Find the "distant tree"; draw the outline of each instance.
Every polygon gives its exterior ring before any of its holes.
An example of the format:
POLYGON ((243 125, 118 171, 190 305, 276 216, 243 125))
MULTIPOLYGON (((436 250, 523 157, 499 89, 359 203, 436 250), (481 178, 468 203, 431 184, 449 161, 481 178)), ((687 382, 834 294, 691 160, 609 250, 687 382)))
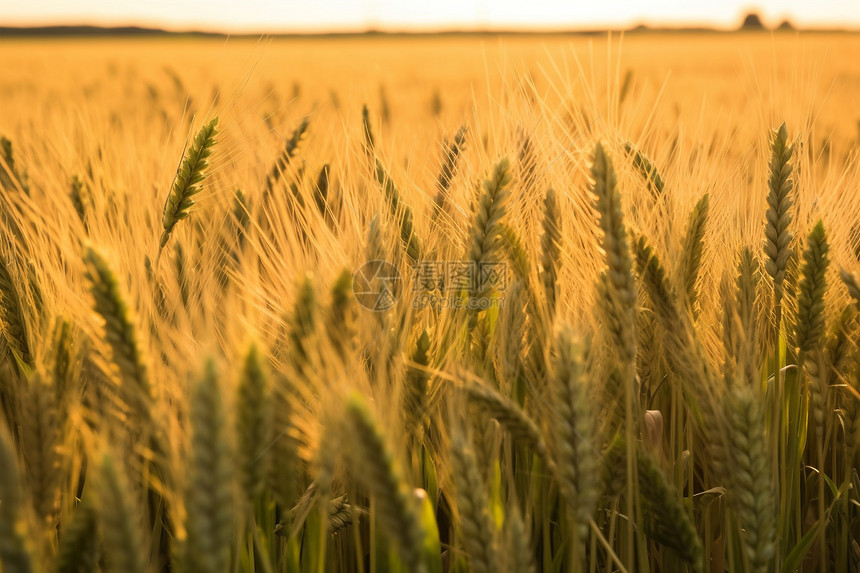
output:
POLYGON ((778 31, 795 31, 795 27, 794 26, 790 21, 786 19, 785 21, 784 19, 776 29, 778 31))
POLYGON ((759 15, 757 13, 751 12, 746 15, 741 26, 741 30, 763 30, 764 26, 759 15))

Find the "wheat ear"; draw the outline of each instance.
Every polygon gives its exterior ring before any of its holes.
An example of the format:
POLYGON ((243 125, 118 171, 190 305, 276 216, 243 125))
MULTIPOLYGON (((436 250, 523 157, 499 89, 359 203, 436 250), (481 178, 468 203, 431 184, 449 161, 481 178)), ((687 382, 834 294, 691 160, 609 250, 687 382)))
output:
POLYGON ((803 255, 803 266, 798 295, 795 337, 798 348, 801 353, 809 352, 819 347, 821 337, 825 330, 825 305, 824 296, 827 284, 826 275, 829 264, 828 254, 829 248, 823 223, 819 221, 810 234, 803 255))
POLYGON ((220 395, 217 374, 211 359, 207 362, 205 374, 192 391, 190 414, 192 432, 188 488, 186 494, 187 561, 191 570, 203 573, 220 573, 229 569, 233 519, 232 459, 225 424, 225 417, 220 395))
POLYGON ((841 268, 841 277, 848 290, 849 295, 853 298, 858 310, 860 310, 860 279, 858 279, 857 275, 849 273, 849 272, 841 268))
POLYGON ((595 198, 594 206, 599 218, 599 226, 602 233, 601 246, 605 255, 606 269, 601 278, 603 296, 601 302, 607 322, 607 326, 613 337, 623 363, 632 364, 635 358, 635 337, 634 333, 637 296, 637 291, 632 272, 632 263, 628 243, 627 233, 624 223, 620 196, 616 187, 616 176, 611 160, 604 150, 602 143, 597 143, 594 150, 591 174, 594 181, 592 191, 595 198))
POLYGON ((826 332, 825 299, 827 284, 827 270, 829 266, 829 248, 823 224, 820 220, 810 234, 803 255, 803 262, 797 300, 797 308, 795 328, 795 339, 798 349, 800 362, 809 376, 809 388, 814 425, 820 432, 823 428, 825 415, 826 388, 828 375, 824 351, 823 338, 826 332))
POLYGON ((11 437, 7 432, 5 420, 0 420, 0 488, 0 566, 3 572, 26 573, 33 571, 33 561, 28 549, 28 540, 25 532, 23 499, 16 450, 11 437))
POLYGON ((360 478, 367 488, 378 511, 379 520, 387 535, 394 543, 406 570, 423 573, 427 570, 420 554, 424 536, 419 516, 417 503, 404 479, 386 440, 361 395, 354 391, 347 400, 344 422, 344 437, 350 445, 345 451, 355 475, 360 478))
POLYGON ((23 450, 26 454, 25 458, 28 481, 37 515, 43 524, 53 525, 59 508, 60 490, 60 458, 58 452, 61 431, 57 424, 58 415, 55 391, 40 372, 35 372, 30 378, 27 390, 24 396, 24 413, 20 430, 23 450))
POLYGON ((541 238, 541 264, 542 270, 541 279, 544 289, 547 310, 550 316, 550 324, 556 312, 558 289, 557 281, 561 258, 561 249, 562 237, 560 216, 561 212, 555 190, 551 188, 547 191, 544 203, 543 234, 541 238))
POLYGON ((556 339, 556 357, 553 363, 552 384, 554 396, 552 426, 554 430, 557 472, 561 491, 566 501, 569 514, 573 519, 578 544, 584 543, 589 530, 589 525, 597 505, 599 472, 598 458, 593 439, 593 422, 586 384, 585 357, 582 345, 569 329, 564 329, 556 339))
POLYGON ((534 453, 542 459, 550 472, 554 471, 555 465, 549 454, 548 449, 538 426, 518 405, 487 385, 470 382, 463 385, 468 401, 485 413, 491 418, 496 419, 499 423, 513 438, 522 442, 530 447, 534 453))
POLYGON ((793 236, 789 228, 793 218, 791 210, 794 202, 791 159, 794 147, 787 142, 787 130, 784 123, 771 135, 771 150, 767 219, 765 231, 764 251, 767 257, 765 268, 773 281, 775 305, 779 306, 783 297, 786 270, 792 251, 791 244, 793 236))
POLYGON ((375 162, 377 183, 383 188, 385 200, 388 206, 391 215, 397 222, 400 229, 401 240, 408 256, 414 262, 419 260, 421 251, 420 243, 413 230, 413 217, 411 208, 400 200, 400 195, 391 177, 386 171, 379 160, 375 162))
POLYGON ((246 354, 238 388, 237 407, 238 464, 242 489, 248 501, 252 502, 262 490, 266 477, 265 466, 262 462, 263 452, 271 433, 271 415, 267 381, 260 355, 256 345, 252 344, 246 354))
MULTIPOLYGON (((479 277, 482 264, 492 262, 497 249, 498 237, 501 227, 500 222, 506 211, 505 202, 508 196, 508 185, 511 180, 509 161, 505 158, 497 163, 490 178, 484 181, 483 190, 473 226, 468 260, 473 262, 479 277)), ((483 294, 481 285, 477 285, 473 292, 473 296, 478 297, 483 294)))
POLYGON ((469 557, 469 570, 478 573, 491 573, 496 570, 495 547, 494 533, 487 507, 486 487, 479 471, 475 451, 462 422, 453 424, 449 450, 452 477, 454 482, 460 530, 462 536, 464 548, 469 557))
POLYGON ((295 156, 299 147, 306 136, 309 125, 310 117, 303 117, 299 124, 285 143, 283 149, 276 160, 268 176, 267 185, 270 191, 276 181, 279 179, 295 156))
POLYGON ((144 551, 144 536, 139 524, 140 510, 133 501, 125 474, 120 470, 110 454, 104 454, 100 462, 97 493, 98 503, 99 528, 103 536, 103 544, 109 573, 144 573, 148 570, 147 561, 144 551))
POLYGON ((117 276, 103 255, 92 247, 87 247, 84 257, 87 268, 87 275, 94 304, 94 309, 104 322, 104 334, 111 351, 113 361, 117 367, 123 382, 130 384, 124 397, 137 413, 148 417, 149 403, 152 397, 146 364, 139 342, 135 323, 119 283, 117 276))
POLYGON ((162 217, 163 232, 160 239, 159 250, 163 249, 170 237, 176 224, 188 216, 190 208, 195 204, 194 198, 201 190, 200 186, 205 177, 209 162, 216 140, 218 118, 216 117, 202 127, 194 139, 190 148, 182 162, 164 206, 162 217))
POLYGON ((443 212, 452 181, 456 172, 460 156, 465 147, 467 129, 464 124, 457 131, 452 142, 446 147, 444 159, 436 183, 437 194, 434 203, 434 218, 443 212))
POLYGON ((731 462, 730 481, 731 485, 730 494, 741 530, 741 541, 753 573, 763 573, 768 571, 776 551, 776 507, 764 429, 764 415, 751 387, 739 384, 728 397, 726 413, 729 423, 728 437, 731 443, 727 449, 731 462))
POLYGON ((30 348, 28 333, 28 326, 25 316, 19 286, 13 275, 10 263, 0 256, 0 326, 7 344, 15 358, 21 364, 31 367, 33 363, 33 358, 30 348))
POLYGON ((695 524, 685 508, 681 498, 660 469, 655 459, 641 448, 637 448, 638 456, 639 484, 647 512, 653 517, 650 523, 651 535, 672 547, 690 565, 693 572, 700 573, 704 572, 704 552, 695 524))
POLYGON ((696 305, 698 297, 697 283, 703 254, 704 240, 709 211, 709 194, 705 193, 697 203, 690 214, 688 228, 685 236, 681 262, 682 276, 682 282, 689 306, 695 315, 697 311, 696 305))
POLYGON ((655 197, 661 195, 664 189, 665 184, 658 170, 650 159, 630 142, 625 142, 624 147, 625 151, 632 159, 633 166, 639 173, 645 181, 649 189, 655 197))
POLYGON ((56 565, 57 573, 90 573, 97 570, 99 554, 98 547, 98 517, 96 512, 89 502, 79 503, 62 529, 57 552, 56 565))
POLYGON ((375 152, 375 139, 373 133, 367 105, 365 104, 362 109, 362 122, 364 138, 365 151, 370 157, 375 152))

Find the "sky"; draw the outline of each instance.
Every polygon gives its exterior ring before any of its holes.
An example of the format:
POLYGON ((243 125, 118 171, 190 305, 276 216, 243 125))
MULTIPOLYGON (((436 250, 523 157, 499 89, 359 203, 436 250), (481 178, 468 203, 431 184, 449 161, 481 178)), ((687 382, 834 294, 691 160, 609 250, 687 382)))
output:
POLYGON ((197 30, 231 32, 341 31, 371 29, 394 30, 488 29, 628 28, 641 23, 653 25, 707 25, 722 28, 733 28, 739 25, 745 13, 756 10, 767 25, 775 26, 785 18, 802 27, 860 27, 860 0, 651 0, 240 0, 0 0, 0 26, 73 24, 153 26, 176 30, 197 30))

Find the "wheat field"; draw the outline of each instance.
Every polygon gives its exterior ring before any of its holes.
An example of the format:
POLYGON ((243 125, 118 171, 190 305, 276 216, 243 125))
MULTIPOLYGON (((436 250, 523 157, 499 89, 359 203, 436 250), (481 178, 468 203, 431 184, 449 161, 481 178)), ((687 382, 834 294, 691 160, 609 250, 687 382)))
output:
POLYGON ((0 58, 0 572, 564 572, 844 572, 860 570, 860 176, 859 37, 851 34, 643 34, 621 36, 395 37, 278 39, 1 39, 0 58))

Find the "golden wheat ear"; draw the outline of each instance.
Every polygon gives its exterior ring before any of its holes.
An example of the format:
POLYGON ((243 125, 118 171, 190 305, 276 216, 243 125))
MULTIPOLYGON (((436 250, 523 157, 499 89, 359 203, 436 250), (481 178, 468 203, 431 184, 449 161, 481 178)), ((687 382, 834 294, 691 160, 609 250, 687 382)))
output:
POLYGON ((194 196, 200 192, 209 166, 209 160, 216 141, 218 118, 216 117, 202 127, 196 136, 189 151, 185 156, 164 206, 162 218, 163 231, 160 239, 159 252, 164 248, 176 224, 188 216, 190 208, 195 204, 194 196))

